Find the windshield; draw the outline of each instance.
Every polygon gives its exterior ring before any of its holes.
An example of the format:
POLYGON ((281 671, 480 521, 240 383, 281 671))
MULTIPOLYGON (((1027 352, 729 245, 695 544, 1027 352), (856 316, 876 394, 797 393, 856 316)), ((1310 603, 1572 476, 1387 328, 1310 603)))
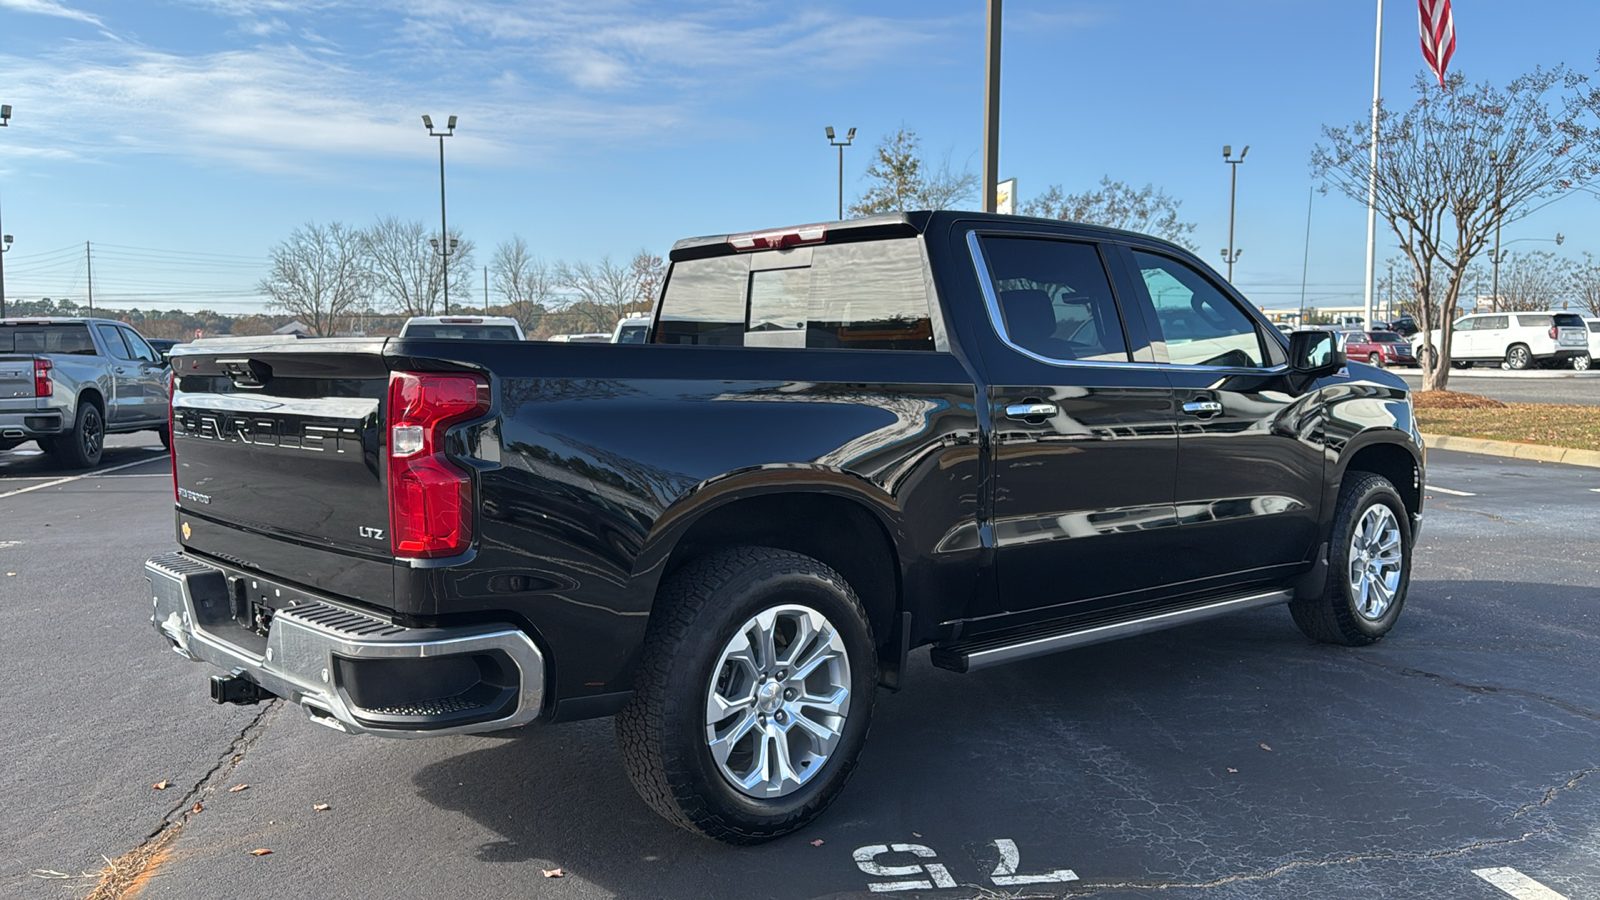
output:
POLYGON ((407 327, 404 336, 410 338, 456 339, 476 340, 518 340, 515 329, 509 326, 497 325, 443 324, 418 324, 407 327))
POLYGON ((31 324, 0 324, 0 352, 77 354, 94 356, 96 352, 86 325, 81 323, 59 324, 31 324))

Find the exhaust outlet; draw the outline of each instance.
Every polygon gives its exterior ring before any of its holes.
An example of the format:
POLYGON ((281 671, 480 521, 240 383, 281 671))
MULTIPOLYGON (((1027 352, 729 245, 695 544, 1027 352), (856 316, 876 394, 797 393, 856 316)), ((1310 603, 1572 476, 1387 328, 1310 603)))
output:
POLYGON ((210 696, 214 703, 222 704, 253 705, 273 695, 254 682, 240 675, 213 675, 210 679, 210 696))
POLYGON ((11 429, 6 429, 0 436, 9 439, 25 438, 25 432, 21 429, 13 428, 11 429))

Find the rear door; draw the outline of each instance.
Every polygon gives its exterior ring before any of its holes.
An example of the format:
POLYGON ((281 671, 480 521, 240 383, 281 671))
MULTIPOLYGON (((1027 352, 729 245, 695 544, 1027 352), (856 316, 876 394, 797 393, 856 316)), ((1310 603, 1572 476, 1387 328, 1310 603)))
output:
POLYGON ((987 370, 993 480, 991 516, 1001 603, 1006 611, 1069 615, 1139 602, 1164 581, 1174 538, 1173 482, 1177 453, 1172 390, 1150 353, 1142 324, 1123 315, 1105 247, 1095 242, 1017 226, 985 225, 982 232, 954 232, 952 252, 974 259, 988 314, 971 317, 974 340, 987 370))
POLYGON ((121 425, 140 420, 143 416, 142 409, 145 401, 139 368, 139 363, 116 325, 108 323, 95 323, 94 328, 105 351, 112 383, 112 397, 107 398, 107 423, 113 425, 121 425))
POLYGON ((1302 440, 1297 423, 1310 411, 1290 382, 1286 351, 1276 335, 1206 271, 1158 249, 1129 248, 1124 258, 1138 285, 1156 353, 1172 386, 1178 411, 1179 449, 1174 496, 1183 547, 1171 563, 1191 591, 1204 592, 1281 575, 1283 567, 1296 566, 1310 558, 1319 530, 1324 458, 1318 442, 1302 440))

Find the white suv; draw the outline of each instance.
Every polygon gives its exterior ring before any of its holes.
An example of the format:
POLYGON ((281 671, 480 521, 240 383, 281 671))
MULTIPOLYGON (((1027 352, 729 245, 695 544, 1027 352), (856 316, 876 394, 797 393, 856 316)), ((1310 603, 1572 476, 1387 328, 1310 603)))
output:
MULTIPOLYGON (((1464 368, 1476 363, 1497 363, 1508 369, 1521 370, 1537 365, 1552 367, 1571 364, 1574 368, 1587 369, 1591 359, 1588 331, 1581 317, 1573 313, 1552 312, 1520 313, 1480 313, 1466 315, 1454 323, 1451 353, 1453 364, 1464 368)), ((1422 335, 1418 334, 1411 339, 1419 357, 1422 352, 1422 335)), ((1438 331, 1433 331, 1434 343, 1439 341, 1438 331)))

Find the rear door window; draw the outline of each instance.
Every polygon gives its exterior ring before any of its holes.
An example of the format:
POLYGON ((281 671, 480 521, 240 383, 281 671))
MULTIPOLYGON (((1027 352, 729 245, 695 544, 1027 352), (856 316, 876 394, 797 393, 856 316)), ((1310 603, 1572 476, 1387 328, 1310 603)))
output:
POLYGON ((985 237, 982 244, 991 272, 1005 339, 1015 347, 1051 361, 1130 362, 1123 326, 1101 254, 1094 244, 1072 241, 1016 237, 985 237))
POLYGON ((102 324, 96 326, 102 340, 105 344, 109 353, 114 357, 118 359, 130 361, 134 360, 135 356, 123 338, 119 329, 115 326, 102 324))

